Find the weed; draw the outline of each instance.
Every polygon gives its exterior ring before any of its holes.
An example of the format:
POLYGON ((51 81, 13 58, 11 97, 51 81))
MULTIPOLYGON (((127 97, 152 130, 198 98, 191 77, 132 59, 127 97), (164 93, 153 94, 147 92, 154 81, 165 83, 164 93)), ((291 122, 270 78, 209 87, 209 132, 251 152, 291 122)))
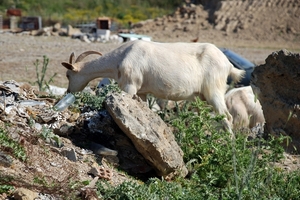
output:
POLYGON ((13 190, 14 190, 14 187, 10 185, 5 185, 7 184, 2 185, 0 182, 0 194, 7 193, 8 193, 13 190))
POLYGON ((0 149, 7 152, 11 153, 14 157, 23 161, 25 161, 27 157, 26 154, 24 147, 20 145, 20 144, 9 137, 7 131, 0 127, 0 141, 1 141, 0 145, 0 149))
POLYGON ((40 177, 34 177, 33 182, 34 183, 40 185, 42 185, 47 186, 48 185, 46 180, 44 178, 40 177))
POLYGON ((165 199, 183 199, 185 192, 181 185, 177 183, 169 182, 155 178, 150 178, 146 183, 142 184, 135 182, 124 182, 115 188, 109 187, 109 183, 105 182, 101 182, 97 183, 97 189, 98 195, 105 199, 113 199, 117 200, 126 199, 133 199, 131 200, 139 199, 143 200, 150 199, 156 200, 165 199))
POLYGON ((242 133, 236 133, 236 137, 232 141, 230 133, 224 131, 218 127, 224 116, 213 116, 211 107, 198 99, 195 102, 184 104, 184 107, 176 107, 176 113, 168 114, 168 120, 175 128, 175 136, 184 153, 184 157, 189 173, 188 178, 179 178, 171 182, 160 180, 156 178, 150 179, 146 182, 141 184, 132 182, 125 182, 115 188, 109 187, 108 183, 102 182, 97 184, 99 195, 104 199, 193 199, 299 199, 300 194, 300 170, 291 173, 287 173, 275 167, 273 163, 281 159, 283 151, 282 142, 288 139, 282 136, 266 140, 262 138, 257 138, 250 140, 242 133))
MULTIPOLYGON (((275 162, 282 158, 283 148, 280 144, 287 138, 283 137, 273 138, 267 141, 261 138, 257 138, 253 140, 248 140, 245 134, 237 133, 235 140, 232 140, 229 133, 217 131, 215 127, 216 122, 220 122, 220 117, 211 115, 211 109, 198 99, 191 105, 199 111, 197 112, 179 112, 179 118, 173 121, 173 125, 177 128, 176 136, 177 140, 185 154, 184 159, 188 163, 191 174, 192 185, 196 183, 201 184, 206 184, 204 188, 207 194, 203 198, 213 198, 227 197, 231 199, 241 199, 248 198, 253 199, 260 198, 263 192, 263 185, 259 185, 260 182, 266 184, 264 180, 269 180, 270 185, 273 180, 274 167, 270 164, 275 162), (207 193, 207 191, 213 191, 213 193, 207 193)), ((271 192, 269 195, 274 196, 271 192)))
POLYGON ((62 142, 59 136, 55 135, 52 130, 47 128, 44 126, 42 126, 42 128, 41 135, 44 140, 48 143, 51 143, 58 147, 62 147, 62 142))
POLYGON ((151 109, 153 109, 155 104, 156 104, 157 98, 152 95, 148 94, 150 95, 147 95, 147 99, 146 100, 148 104, 148 107, 151 109))
POLYGON ((83 107, 90 110, 99 110, 103 108, 103 103, 108 94, 115 92, 121 92, 121 90, 116 83, 113 83, 106 85, 99 89, 96 96, 88 92, 80 92, 75 94, 76 100, 73 106, 73 109, 78 109, 79 107, 83 107))
POLYGON ((49 85, 52 81, 53 82, 54 77, 58 74, 56 73, 53 74, 48 81, 45 81, 45 77, 49 62, 49 58, 46 58, 48 57, 44 55, 43 57, 43 61, 41 70, 39 69, 40 61, 37 59, 34 63, 35 68, 36 66, 36 73, 37 81, 34 83, 37 83, 40 91, 46 91, 44 90, 49 89, 49 85))

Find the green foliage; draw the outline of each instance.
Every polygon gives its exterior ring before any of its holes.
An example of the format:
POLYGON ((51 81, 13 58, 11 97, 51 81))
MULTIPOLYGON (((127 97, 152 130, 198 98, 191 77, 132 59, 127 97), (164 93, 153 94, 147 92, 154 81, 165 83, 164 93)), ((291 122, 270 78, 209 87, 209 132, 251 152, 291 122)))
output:
POLYGON ((177 106, 176 113, 168 114, 167 120, 176 128, 175 136, 184 153, 184 160, 189 171, 188 178, 179 178, 171 182, 157 179, 153 179, 141 184, 130 182, 126 182, 114 188, 104 183, 98 183, 98 189, 99 195, 105 199, 187 199, 191 200, 195 199, 299 199, 300 189, 300 170, 291 173, 285 172, 274 165, 275 162, 282 158, 283 148, 281 144, 288 139, 282 136, 276 138, 272 137, 267 140, 260 138, 250 140, 242 133, 237 133, 234 139, 229 133, 224 131, 218 127, 224 116, 213 116, 211 107, 198 99, 194 102, 185 104, 181 107, 177 106))
POLYGON ((36 73, 37 81, 34 83, 37 83, 40 91, 44 91, 48 88, 50 83, 53 82, 54 77, 58 74, 56 73, 50 77, 51 78, 47 81, 43 80, 45 79, 45 77, 49 62, 49 58, 47 58, 44 54, 43 59, 42 68, 40 69, 39 70, 40 62, 38 59, 34 62, 34 66, 36 67, 36 73))
POLYGON ((24 147, 17 142, 10 138, 6 130, 4 130, 1 126, 0 128, 0 149, 6 152, 10 153, 16 158, 22 160, 20 161, 25 161, 27 157, 26 155, 26 151, 25 151, 24 147))
POLYGON ((106 85, 99 89, 99 90, 97 93, 97 95, 92 94, 89 92, 80 92, 75 94, 76 100, 74 104, 73 108, 78 109, 79 107, 83 107, 87 108, 91 110, 99 110, 103 108, 103 103, 105 99, 109 93, 118 92, 122 92, 116 83, 112 83, 107 85, 106 85))
MULTIPOLYGON (((286 174, 276 171, 276 168, 271 164, 282 158, 283 149, 280 145, 286 139, 285 137, 273 138, 267 141, 260 138, 249 140, 243 133, 237 133, 234 140, 229 133, 222 131, 217 131, 215 124, 218 124, 221 118, 211 116, 211 109, 198 99, 191 106, 199 112, 190 112, 185 111, 179 113, 179 118, 172 123, 178 130, 175 136, 185 154, 184 159, 188 166, 191 173, 191 185, 198 185, 198 190, 202 190, 203 198, 213 199, 223 197, 227 199, 255 199, 263 197, 267 199, 270 197, 280 197, 270 191, 266 192, 265 187, 274 188, 274 178, 285 178, 286 174)), ((298 194, 297 190, 292 190, 291 195, 298 194)))
POLYGON ((137 200, 135 199, 144 200, 149 199, 153 200, 168 199, 185 199, 185 191, 180 184, 173 182, 167 182, 163 180, 160 180, 156 178, 152 178, 145 183, 140 184, 135 182, 124 182, 115 188, 110 187, 108 183, 104 182, 98 182, 97 189, 98 194, 103 199, 126 200, 137 200))
POLYGON ((0 180, 0 194, 7 193, 8 193, 13 190, 14 190, 14 187, 10 185, 3 184, 2 186, 1 182, 0 180))
POLYGON ((34 177, 33 179, 33 183, 40 185, 48 186, 46 185, 48 185, 47 182, 44 177, 34 177))
POLYGON ((62 142, 59 136, 54 134, 52 130, 47 128, 44 126, 42 126, 41 137, 48 143, 49 143, 53 144, 58 147, 62 147, 62 142))
POLYGON ((118 23, 124 26, 128 25, 128 21, 135 22, 147 19, 154 18, 173 12, 175 8, 179 6, 182 2, 182 0, 169 1, 137 0, 117 0, 113 1, 109 0, 94 0, 76 1, 76 2, 69 0, 51 0, 53 1, 46 0, 42 1, 36 0, 25 0, 21 1, 5 0, 0 0, 0 13, 6 9, 14 6, 17 8, 22 9, 22 16, 41 16, 44 21, 58 21, 64 24, 69 24, 73 25, 85 22, 95 21, 97 17, 106 16, 113 18, 118 23))

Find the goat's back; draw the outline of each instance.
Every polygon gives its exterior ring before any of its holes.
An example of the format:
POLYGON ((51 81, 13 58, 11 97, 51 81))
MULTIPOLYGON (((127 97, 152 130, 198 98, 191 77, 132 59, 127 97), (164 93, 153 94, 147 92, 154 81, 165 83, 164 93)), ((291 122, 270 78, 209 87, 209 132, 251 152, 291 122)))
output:
POLYGON ((124 58, 119 67, 121 74, 124 78, 119 81, 124 82, 129 80, 133 81, 133 84, 138 85, 138 89, 139 93, 151 93, 156 95, 156 97, 164 99, 177 100, 192 99, 196 96, 202 95, 204 91, 221 89, 225 94, 225 87, 227 79, 233 67, 227 58, 215 45, 208 43, 160 43, 137 40, 124 45, 124 58))

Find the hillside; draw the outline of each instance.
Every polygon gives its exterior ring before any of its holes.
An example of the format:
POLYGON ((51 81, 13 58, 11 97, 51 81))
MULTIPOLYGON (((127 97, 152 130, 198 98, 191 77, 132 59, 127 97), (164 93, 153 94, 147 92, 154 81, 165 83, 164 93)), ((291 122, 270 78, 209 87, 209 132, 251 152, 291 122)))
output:
MULTIPOLYGON (((153 179, 146 182, 138 177, 129 175, 132 171, 136 172, 148 170, 148 165, 144 165, 143 158, 127 150, 133 146, 127 137, 120 135, 113 139, 113 133, 120 130, 107 112, 91 111, 89 105, 79 104, 60 113, 52 109, 59 99, 37 90, 36 86, 41 76, 44 56, 49 59, 45 82, 54 74, 58 74, 50 84, 62 87, 67 87, 66 69, 60 63, 68 60, 72 51, 77 55, 85 51, 95 50, 105 54, 121 45, 112 42, 102 43, 97 42, 87 43, 72 38, 51 35, 45 36, 33 36, 25 32, 16 34, 0 30, 0 86, 3 99, 0 103, 0 136, 1 140, 0 165, 0 199, 14 199, 26 189, 43 200, 58 200, 60 195, 68 199, 100 199, 117 199, 112 196, 122 196, 128 192, 130 196, 153 193, 157 195, 168 195, 164 198, 126 198, 130 199, 172 199, 171 194, 178 195, 177 199, 233 199, 237 199, 238 188, 242 199, 299 199, 300 156, 284 153, 275 145, 276 139, 270 147, 263 143, 264 151, 258 152, 255 148, 245 149, 252 146, 256 140, 249 141, 240 137, 235 146, 237 150, 226 144, 225 135, 215 134, 207 135, 206 130, 202 145, 191 133, 191 139, 187 141, 191 153, 197 155, 195 160, 193 156, 187 164, 191 169, 191 176, 184 180, 172 181, 153 179), (132 165, 128 162, 122 162, 121 157, 91 154, 86 142, 87 139, 110 148, 115 146, 119 148, 119 154, 126 155, 125 159, 136 161, 137 165, 132 165), (4 145, 3 141, 15 144, 16 153, 21 156, 10 160, 12 149, 4 145), (237 158, 237 177, 233 172, 231 158, 237 158), (24 153, 18 145, 24 147, 28 160, 24 163, 24 153), (98 169, 100 173, 96 177, 89 169, 98 169), (21 102, 30 105, 26 109, 22 107, 21 102), (242 156, 231 156, 231 150, 242 156), (67 158, 77 155, 77 160, 67 158), (201 157, 201 163, 195 161, 201 157), (274 153, 270 150, 274 147, 274 153)), ((272 52, 285 48, 291 51, 300 52, 300 0, 191 0, 198 5, 188 3, 169 15, 136 23, 131 27, 134 32, 151 36, 153 41, 168 42, 211 42, 220 47, 230 48, 256 64, 262 64, 272 52)), ((200 133, 191 122, 186 121, 193 133, 200 133)), ((99 83, 99 78, 90 83, 93 87, 99 83)), ((85 98, 95 100, 95 104, 100 101, 85 96, 85 98)), ((97 58, 94 54, 90 59, 97 58)))
POLYGON ((198 38, 198 42, 212 42, 220 45, 245 46, 252 46, 285 48, 296 49, 299 51, 300 45, 300 0, 268 0, 264 1, 256 0, 243 0, 236 1, 231 0, 219 1, 215 0, 213 1, 200 1, 203 3, 198 5, 188 4, 178 8, 172 15, 166 16, 153 20, 149 20, 135 24, 133 30, 139 33, 151 35, 154 40, 167 41, 179 41, 177 40, 191 41, 198 38))

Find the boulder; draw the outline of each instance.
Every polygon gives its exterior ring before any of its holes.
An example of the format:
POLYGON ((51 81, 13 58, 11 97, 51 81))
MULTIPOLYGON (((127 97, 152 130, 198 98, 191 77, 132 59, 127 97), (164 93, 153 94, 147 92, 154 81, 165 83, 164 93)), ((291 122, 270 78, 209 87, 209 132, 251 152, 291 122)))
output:
POLYGON ((251 87, 252 85, 253 90, 258 96, 259 101, 261 102, 266 122, 266 126, 265 128, 266 132, 275 135, 283 134, 291 137, 292 141, 287 149, 289 151, 293 151, 295 146, 300 152, 300 77, 300 53, 292 53, 286 50, 281 50, 272 53, 266 60, 265 64, 256 67, 252 74, 251 87))
POLYGON ((168 176, 168 177, 176 175, 187 176, 187 170, 183 161, 183 153, 175 140, 175 138, 170 128, 163 121, 159 116, 149 109, 147 103, 143 102, 137 95, 132 96, 123 92, 109 95, 105 102, 105 107, 123 132, 129 137, 136 148, 156 171, 157 175, 162 176, 168 176))

